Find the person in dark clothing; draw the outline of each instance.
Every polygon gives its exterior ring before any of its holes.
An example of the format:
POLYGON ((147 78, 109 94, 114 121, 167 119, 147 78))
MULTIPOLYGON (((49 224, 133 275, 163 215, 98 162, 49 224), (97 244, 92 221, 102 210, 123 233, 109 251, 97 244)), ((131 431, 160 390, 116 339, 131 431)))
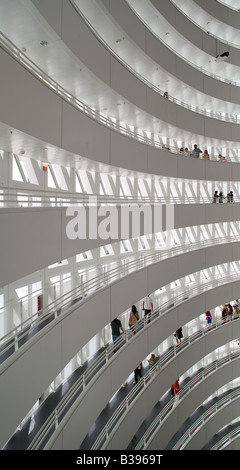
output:
POLYGON ((181 327, 177 329, 174 335, 176 338, 177 344, 181 343, 181 339, 183 338, 182 329, 181 327))
MULTIPOLYGON (((123 334, 124 332, 124 330, 122 326, 121 321, 117 318, 115 318, 111 323, 112 333, 112 337, 114 344, 117 341, 121 334, 121 330, 123 334)), ((116 348, 114 348, 114 352, 115 352, 120 348, 118 347, 116 348)))
POLYGON ((141 378, 142 376, 142 363, 140 363, 138 367, 134 370, 135 379, 136 380, 132 383, 135 384, 138 382, 138 378, 141 378))

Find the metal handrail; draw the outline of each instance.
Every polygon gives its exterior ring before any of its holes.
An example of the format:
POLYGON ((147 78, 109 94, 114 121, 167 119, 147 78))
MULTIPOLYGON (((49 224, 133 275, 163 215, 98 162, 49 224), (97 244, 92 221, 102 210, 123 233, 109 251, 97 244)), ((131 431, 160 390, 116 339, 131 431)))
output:
MULTIPOLYGON (((155 139, 146 137, 146 136, 131 130, 114 121, 114 118, 105 115, 82 102, 64 89, 61 85, 56 82, 35 64, 18 48, 0 31, 0 46, 31 73, 40 80, 54 92, 66 101, 92 119, 101 123, 107 126, 113 130, 121 133, 129 137, 151 146, 162 149, 171 153, 179 154, 186 157, 188 155, 181 154, 177 147, 167 145, 167 147, 155 139)), ((218 157, 217 155, 211 155, 211 160, 216 161, 218 157)), ((146 134, 146 131, 140 129, 138 130, 146 134)), ((236 163, 240 160, 236 159, 236 163)), ((231 160, 233 158, 227 157, 231 160)))
MULTIPOLYGON (((123 264, 125 271, 129 273, 131 269, 137 269, 143 265, 147 265, 147 263, 154 263, 172 256, 197 250, 201 248, 211 247, 213 245, 219 245, 231 243, 236 243, 240 241, 240 235, 233 235, 231 236, 219 237, 215 239, 205 239, 201 241, 197 241, 193 243, 189 242, 186 243, 168 247, 161 249, 152 249, 147 251, 147 254, 143 254, 139 258, 139 253, 137 254, 138 258, 131 260, 131 258, 137 255, 132 253, 126 257, 119 258, 118 262, 123 264)), ((0 307, 0 315, 4 310, 5 308, 14 307, 21 304, 25 301, 30 301, 33 297, 42 293, 43 289, 42 287, 29 294, 28 294, 16 300, 12 300, 0 307)), ((83 275, 81 274, 72 272, 69 277, 62 280, 54 282, 45 286, 44 289, 47 289, 66 281, 74 276, 78 277, 83 275)), ((117 269, 119 269, 119 266, 107 271, 109 275, 110 271, 114 276, 118 275, 117 269)), ((86 273, 89 273, 97 268, 99 266, 90 266, 86 273)), ((106 270, 101 274, 106 281, 106 270)), ((16 332, 14 328, 12 331, 7 334, 13 334, 14 337, 16 332)), ((107 263, 104 267, 108 268, 107 263)), ((22 323, 17 326, 21 327, 22 323)), ((0 338, 0 341, 4 338, 0 338)))
MULTIPOLYGON (((120 421, 127 412, 130 404, 134 404, 138 397, 139 392, 141 391, 149 385, 151 378, 154 379, 159 375, 164 368, 169 366, 169 363, 175 359, 175 357, 181 353, 194 342, 200 340, 209 330, 207 325, 183 340, 180 345, 174 345, 171 350, 162 356, 155 367, 155 374, 153 378, 152 373, 152 369, 147 372, 138 382, 135 386, 124 399, 111 417, 98 436, 91 448, 91 450, 96 450, 105 449, 110 437, 110 434, 116 432, 116 429, 119 425, 120 421)), ((173 407, 173 403, 171 400, 161 411, 148 428, 148 429, 140 440, 136 447, 137 450, 141 450, 145 449, 149 438, 152 437, 153 432, 159 429, 161 425, 168 417, 173 407)), ((179 398, 180 398, 190 392, 197 384, 218 367, 225 363, 227 359, 223 358, 209 365, 189 382, 185 388, 184 386, 184 391, 180 391, 179 398)), ((222 326, 222 321, 216 321, 211 324, 211 329, 215 329, 222 326)), ((232 361, 232 359, 240 356, 240 352, 230 354, 232 361)))
MULTIPOLYGON (((106 287, 106 285, 116 282, 116 275, 119 279, 123 276, 128 275, 133 271, 142 269, 148 265, 157 263, 162 260, 172 256, 176 256, 180 254, 199 249, 227 243, 231 243, 239 242, 240 236, 232 236, 199 241, 193 244, 191 243, 174 246, 160 251, 155 250, 151 253, 136 259, 126 262, 122 265, 111 269, 92 278, 59 297, 48 305, 32 315, 0 338, 0 358, 13 348, 15 352, 21 347, 19 343, 27 338, 28 335, 38 331, 44 322, 56 319, 59 315, 58 311, 62 310, 66 307, 73 301, 78 301, 78 305, 82 301, 88 296, 106 287)), ((18 303, 21 304, 21 298, 15 305, 18 303)))
POLYGON ((235 7, 229 3, 224 1, 225 0, 216 0, 220 3, 222 3, 225 7, 230 9, 236 12, 240 12, 239 11, 238 7, 235 7))
MULTIPOLYGON (((72 394, 72 388, 70 389, 49 417, 47 421, 48 433, 53 434, 58 428, 62 413, 66 409, 71 405, 71 412, 73 412, 74 406, 73 408, 74 397, 78 401, 82 399, 81 389, 83 391, 92 386, 92 380, 94 380, 99 369, 99 364, 103 365, 107 365, 108 361, 111 360, 113 352, 116 351, 115 356, 118 354, 117 348, 121 349, 127 342, 132 340, 137 337, 138 333, 144 328, 148 327, 144 318, 137 322, 134 336, 130 330, 123 334, 114 343, 110 343, 98 358, 96 364, 94 360, 90 369, 85 371, 79 380, 76 388, 74 385, 74 390, 72 394), (69 397, 71 394, 71 400, 69 403, 69 397)), ((159 308, 154 311, 151 316, 152 321, 168 313, 174 305, 181 303, 205 291, 222 285, 231 281, 239 280, 239 275, 229 275, 231 276, 222 277, 209 282, 209 280, 205 282, 200 286, 187 290, 176 296, 174 296, 166 302, 161 305, 161 311, 159 308)), ((28 447, 28 449, 38 449, 47 438, 44 424, 28 447)), ((74 405, 77 406, 76 401, 75 401, 74 405)))
MULTIPOLYGON (((238 49, 240 48, 240 45, 236 43, 233 43, 229 41, 222 37, 218 36, 207 29, 202 25, 198 25, 200 24, 191 16, 182 9, 182 7, 180 7, 176 0, 170 0, 171 2, 177 10, 191 22, 201 30, 199 31, 202 31, 215 39, 222 42, 223 43, 228 46, 238 49)), ((237 9, 236 7, 236 11, 238 11, 237 9)), ((220 0, 216 0, 218 1, 220 0)))
MULTIPOLYGON (((0 186, 0 204, 6 202, 9 204, 25 204, 32 203, 48 205, 63 205, 67 206, 73 204, 81 204, 85 205, 92 204, 94 200, 96 205, 100 205, 105 204, 109 205, 113 204, 117 205, 140 204, 166 204, 189 203, 213 203, 213 196, 182 196, 182 197, 173 195, 171 196, 138 196, 126 195, 122 196, 114 195, 101 195, 94 193, 76 193, 63 191, 34 189, 33 188, 27 189, 20 187, 14 187, 0 186), (31 198, 30 202, 24 198, 31 198), (36 198, 42 198, 40 200, 36 198)), ((239 202, 240 198, 237 194, 234 198, 234 202, 239 202)))
POLYGON ((209 449, 212 450, 221 450, 227 446, 229 444, 239 437, 240 433, 240 424, 239 426, 230 432, 229 432, 215 444, 209 449))
MULTIPOLYGON (((129 195, 122 196, 108 195, 100 195, 93 193, 75 193, 52 190, 47 191, 39 189, 26 189, 21 187, 11 188, 4 186, 0 186, 0 208, 1 210, 1 205, 6 203, 14 207, 22 206, 20 207, 31 207, 32 204, 36 204, 39 207, 66 207, 70 205, 82 205, 86 206, 94 204, 98 206, 105 204, 108 205, 115 204, 113 205, 146 204, 160 205, 163 204, 186 204, 209 203, 213 203, 213 196, 181 196, 139 196, 137 197, 129 195), (27 200, 27 198, 31 198, 31 200, 27 200)), ((234 202, 240 202, 240 196, 236 195, 234 197, 234 202)))
POLYGON ((180 450, 184 448, 190 441, 194 435, 206 422, 210 420, 213 414, 227 405, 231 402, 236 400, 236 399, 240 398, 240 389, 236 389, 228 394, 216 403, 203 414, 188 430, 179 440, 174 446, 172 450, 180 450))
MULTIPOLYGON (((177 405, 181 402, 181 398, 187 395, 203 380, 208 376, 216 371, 218 368, 223 367, 229 362, 233 360, 238 359, 240 355, 240 351, 236 351, 210 364, 202 371, 190 380, 184 388, 184 390, 180 390, 178 397, 179 401, 170 400, 164 408, 160 412, 151 424, 138 443, 135 448, 135 450, 146 449, 149 443, 154 436, 159 430, 162 425, 169 416, 173 411, 175 409, 175 405, 177 405)), ((213 327, 217 328, 221 326, 223 322, 220 322, 216 325, 212 324, 213 327)), ((204 328, 207 330, 207 327, 204 328)))

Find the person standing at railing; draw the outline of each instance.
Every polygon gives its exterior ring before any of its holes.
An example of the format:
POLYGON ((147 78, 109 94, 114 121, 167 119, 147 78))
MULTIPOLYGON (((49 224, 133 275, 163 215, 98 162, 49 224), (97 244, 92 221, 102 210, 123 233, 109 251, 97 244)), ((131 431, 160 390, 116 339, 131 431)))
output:
POLYGON ((209 160, 209 154, 207 150, 208 149, 205 149, 203 155, 203 159, 209 160))
POLYGON ((234 302, 233 309, 234 312, 233 317, 235 319, 239 318, 239 311, 240 311, 238 299, 237 298, 234 302))
POLYGON ((233 308, 231 304, 229 302, 228 307, 228 320, 232 321, 230 320, 232 320, 233 312, 233 308))
POLYGON ((194 149, 192 151, 192 156, 196 158, 200 158, 199 157, 202 152, 202 150, 196 146, 198 145, 196 144, 194 144, 194 149))
POLYGON ((124 333, 124 329, 123 329, 121 321, 117 318, 116 318, 111 322, 112 334, 113 343, 118 342, 118 347, 114 347, 114 352, 116 352, 119 348, 119 341, 118 341, 121 335, 121 330, 123 334, 124 333))
POLYGON ((227 305, 226 303, 222 309, 222 317, 223 323, 225 323, 227 319, 228 311, 227 305))
POLYGON ((213 203, 217 203, 218 202, 219 194, 218 196, 218 192, 217 189, 214 193, 213 198, 213 203))
POLYGON ((219 194, 219 203, 223 203, 223 199, 226 199, 225 195, 224 197, 222 190, 219 194))
POLYGON ((149 293, 143 300, 143 304, 142 307, 144 311, 144 317, 146 321, 147 319, 147 323, 150 323, 151 319, 151 313, 153 310, 153 304, 152 299, 149 293))

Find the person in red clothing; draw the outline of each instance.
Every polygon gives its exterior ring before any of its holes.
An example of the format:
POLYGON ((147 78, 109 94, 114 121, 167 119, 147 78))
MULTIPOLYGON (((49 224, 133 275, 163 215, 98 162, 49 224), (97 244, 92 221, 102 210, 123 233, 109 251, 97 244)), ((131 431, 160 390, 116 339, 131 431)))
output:
POLYGON ((180 388, 179 383, 179 379, 178 379, 174 382, 173 387, 175 396, 176 395, 178 395, 179 391, 183 389, 184 388, 180 388))
POLYGON ((210 326, 212 322, 212 316, 210 311, 209 311, 205 312, 205 313, 208 326, 208 329, 210 329, 210 326))

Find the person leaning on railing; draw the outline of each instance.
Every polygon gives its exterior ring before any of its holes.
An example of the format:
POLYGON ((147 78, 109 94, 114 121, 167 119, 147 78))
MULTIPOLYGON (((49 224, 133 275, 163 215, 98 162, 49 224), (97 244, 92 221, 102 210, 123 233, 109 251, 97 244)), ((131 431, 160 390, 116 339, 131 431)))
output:
POLYGON ((197 144, 194 144, 194 149, 192 151, 192 156, 195 158, 199 158, 200 154, 202 154, 203 153, 201 149, 197 147, 197 144))

